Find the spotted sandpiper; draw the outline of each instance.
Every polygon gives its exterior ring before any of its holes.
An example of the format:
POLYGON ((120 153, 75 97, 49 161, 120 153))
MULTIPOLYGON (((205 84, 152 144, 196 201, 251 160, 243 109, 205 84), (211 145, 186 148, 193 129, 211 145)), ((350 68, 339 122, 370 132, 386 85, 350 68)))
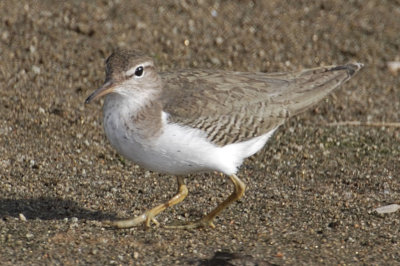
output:
POLYGON ((287 73, 261 73, 235 72, 216 70, 186 70, 164 73, 158 73, 151 58, 138 51, 119 50, 113 53, 106 61, 106 78, 104 84, 86 99, 86 104, 105 95, 103 110, 104 128, 111 145, 121 154, 135 163, 147 169, 177 176, 178 186, 178 193, 168 201, 153 208, 136 217, 108 222, 113 226, 119 228, 129 228, 143 224, 149 228, 151 220, 157 225, 155 218, 161 211, 182 201, 189 194, 182 175, 196 172, 217 171, 229 176, 234 185, 234 190, 228 198, 200 220, 183 225, 169 226, 171 228, 183 228, 214 227, 213 220, 226 207, 243 196, 246 185, 235 175, 244 159, 258 152, 277 129, 286 119, 307 109, 325 97, 337 87, 350 78, 364 66, 360 63, 351 63, 346 65, 322 67, 287 73))

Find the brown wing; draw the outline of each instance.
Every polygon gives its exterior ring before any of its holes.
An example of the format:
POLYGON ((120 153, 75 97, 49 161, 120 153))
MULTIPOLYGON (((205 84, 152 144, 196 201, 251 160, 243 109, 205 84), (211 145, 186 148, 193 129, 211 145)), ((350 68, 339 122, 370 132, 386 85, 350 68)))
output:
POLYGON ((169 121, 201 129, 207 133, 209 139, 220 146, 246 140, 266 133, 284 122, 286 118, 302 112, 322 99, 334 89, 347 80, 361 68, 363 64, 350 64, 342 66, 323 67, 288 73, 250 73, 219 71, 189 70, 162 74, 165 92, 163 98, 164 110, 170 114, 169 121))

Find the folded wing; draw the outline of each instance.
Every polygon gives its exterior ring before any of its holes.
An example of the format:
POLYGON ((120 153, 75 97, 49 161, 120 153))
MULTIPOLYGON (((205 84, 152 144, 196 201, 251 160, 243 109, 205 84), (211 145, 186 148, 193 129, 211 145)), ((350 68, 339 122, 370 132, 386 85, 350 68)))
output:
POLYGON ((252 73, 204 70, 192 70, 161 74, 165 85, 163 99, 164 111, 170 114, 169 121, 203 130, 211 141, 220 146, 247 140, 267 133, 281 124, 288 118, 305 110, 321 100, 337 87, 349 79, 361 68, 362 64, 355 63, 341 66, 322 67, 295 72, 283 73, 252 73))

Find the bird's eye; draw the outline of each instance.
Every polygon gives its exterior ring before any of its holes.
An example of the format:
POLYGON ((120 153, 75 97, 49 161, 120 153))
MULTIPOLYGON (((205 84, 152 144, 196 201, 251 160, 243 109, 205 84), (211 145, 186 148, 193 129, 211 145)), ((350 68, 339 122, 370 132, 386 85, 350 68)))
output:
POLYGON ((142 77, 144 72, 144 70, 143 66, 140 66, 136 68, 134 74, 134 75, 138 77, 142 77))
POLYGON ((127 79, 128 78, 142 78, 144 75, 144 66, 142 65, 138 65, 140 66, 133 67, 130 69, 125 73, 127 79))

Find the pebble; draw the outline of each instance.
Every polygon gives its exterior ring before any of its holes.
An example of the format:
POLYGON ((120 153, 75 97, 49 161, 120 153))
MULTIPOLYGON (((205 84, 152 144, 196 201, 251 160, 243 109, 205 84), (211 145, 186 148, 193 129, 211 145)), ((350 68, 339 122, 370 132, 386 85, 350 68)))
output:
POLYGON ((19 215, 19 219, 22 221, 27 221, 27 218, 23 215, 25 214, 21 213, 19 215))
POLYGON ((393 75, 397 75, 398 72, 400 72, 400 62, 398 61, 391 61, 393 62, 388 62, 387 65, 389 70, 393 75))
POLYGON ((212 56, 211 61, 214 65, 220 65, 221 63, 221 62, 217 57, 213 57, 212 56))
POLYGON ((90 144, 88 140, 84 140, 84 144, 88 147, 90 146, 90 144))
POLYGON ((33 65, 32 67, 32 71, 36 74, 40 74, 41 70, 40 67, 33 65))
POLYGON ((395 212, 400 209, 400 205, 396 204, 392 204, 388 205, 376 208, 373 210, 380 214, 391 213, 395 212))
POLYGON ((1 38, 3 41, 7 41, 9 38, 9 32, 7 31, 3 31, 1 37, 1 38))
POLYGON ((31 53, 35 53, 36 51, 36 47, 32 45, 29 47, 29 49, 31 53))
POLYGON ((217 45, 221 45, 223 42, 223 38, 219 36, 216 38, 216 43, 217 45))

